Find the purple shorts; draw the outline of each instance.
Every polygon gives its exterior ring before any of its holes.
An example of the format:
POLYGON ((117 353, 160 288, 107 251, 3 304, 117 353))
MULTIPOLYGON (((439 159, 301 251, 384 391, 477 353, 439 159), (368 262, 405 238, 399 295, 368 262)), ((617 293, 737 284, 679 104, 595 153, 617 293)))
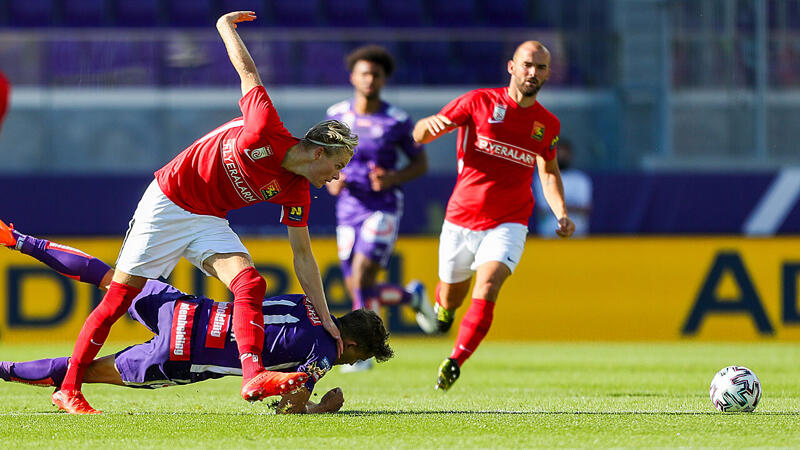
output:
POLYGON ((162 281, 149 280, 140 294, 135 297, 128 311, 132 318, 145 326, 157 335, 147 342, 129 347, 116 354, 115 364, 125 384, 131 387, 154 388, 193 382, 190 371, 191 361, 170 361, 170 337, 176 300, 193 298, 162 281))
POLYGON ((338 255, 341 262, 344 277, 350 276, 353 255, 359 253, 378 263, 385 268, 387 266, 395 245, 401 215, 382 211, 375 211, 362 222, 351 225, 337 225, 337 241, 338 255))

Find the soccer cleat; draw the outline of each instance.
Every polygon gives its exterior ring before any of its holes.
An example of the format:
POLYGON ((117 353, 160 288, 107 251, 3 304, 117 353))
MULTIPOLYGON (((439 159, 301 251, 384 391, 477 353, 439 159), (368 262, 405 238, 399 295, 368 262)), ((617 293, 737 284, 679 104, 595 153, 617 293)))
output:
POLYGON ((95 414, 100 414, 102 411, 97 410, 90 406, 80 391, 76 390, 57 390, 51 397, 52 403, 60 409, 70 414, 82 415, 95 414))
POLYGON ((13 247, 16 245, 17 241, 13 233, 13 224, 7 225, 0 219, 0 245, 8 247, 13 247))
POLYGON ((450 329, 454 321, 455 317, 455 311, 453 311, 443 308, 440 304, 436 303, 434 309, 436 316, 437 326, 440 333, 447 333, 450 329))
POLYGON ((446 358, 440 367, 436 387, 437 390, 447 391, 460 376, 460 368, 457 361, 451 358, 446 358))
POLYGON ((259 401, 269 396, 280 395, 290 393, 302 388, 308 377, 307 373, 298 372, 287 373, 262 370, 253 377, 242 384, 241 394, 242 398, 250 402, 259 401))
POLYGON ((411 293, 412 297, 410 305, 416 313, 416 320, 421 329, 427 334, 433 334, 438 332, 437 319, 437 315, 430 303, 427 294, 424 284, 417 280, 413 280, 406 285, 406 291, 411 293))

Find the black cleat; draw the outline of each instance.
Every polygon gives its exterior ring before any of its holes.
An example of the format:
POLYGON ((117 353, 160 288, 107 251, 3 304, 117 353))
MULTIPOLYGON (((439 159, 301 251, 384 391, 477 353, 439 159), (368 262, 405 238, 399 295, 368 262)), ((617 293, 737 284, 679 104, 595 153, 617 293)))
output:
POLYGON ((435 388, 446 392, 460 376, 460 368, 458 362, 454 359, 448 358, 444 360, 439 369, 438 380, 435 388))

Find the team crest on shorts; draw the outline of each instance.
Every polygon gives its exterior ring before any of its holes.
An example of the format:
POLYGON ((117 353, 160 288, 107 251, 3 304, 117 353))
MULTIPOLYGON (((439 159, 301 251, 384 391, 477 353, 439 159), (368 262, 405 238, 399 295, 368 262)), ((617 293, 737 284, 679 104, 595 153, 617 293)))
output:
POLYGON ((260 190, 264 199, 268 200, 276 195, 280 192, 280 186, 277 180, 274 179, 266 185, 261 187, 260 190))
POLYGON ((252 150, 246 149, 245 152, 250 159, 254 161, 266 157, 273 155, 273 151, 269 145, 252 150))
POLYGON ((531 135, 532 138, 537 140, 540 141, 543 139, 545 131, 545 125, 537 121, 535 121, 533 125, 533 127, 531 135))

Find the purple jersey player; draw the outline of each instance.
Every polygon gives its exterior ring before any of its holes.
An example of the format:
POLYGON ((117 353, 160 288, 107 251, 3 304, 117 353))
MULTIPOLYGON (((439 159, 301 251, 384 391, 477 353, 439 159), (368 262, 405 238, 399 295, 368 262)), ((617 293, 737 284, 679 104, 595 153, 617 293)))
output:
MULTIPOLYGON (((129 315, 156 335, 150 340, 94 361, 84 374, 84 382, 113 384, 139 388, 154 388, 191 383, 229 375, 242 375, 241 365, 231 322, 234 304, 189 295, 165 283, 150 279, 128 309, 129 315)), ((262 304, 265 326, 263 361, 268 370, 307 373, 308 380, 291 393, 283 395, 276 411, 283 413, 311 413, 336 412, 343 404, 343 395, 338 387, 324 394, 319 404, 308 401, 314 385, 335 364, 349 364, 374 357, 381 362, 389 359, 393 352, 386 342, 388 335, 379 316, 372 311, 362 310, 354 311, 334 320, 343 337, 345 349, 337 359, 337 343, 327 332, 309 299, 304 295, 284 295, 264 299, 262 304)), ((106 289, 113 273, 112 269, 101 261, 75 249, 19 233, 0 221, 0 243, 34 257, 62 274, 106 289)), ((68 357, 22 362, 0 362, 0 378, 34 385, 60 386, 66 372, 68 357)))
POLYGON ((414 124, 407 113, 381 100, 380 91, 395 66, 390 54, 382 47, 366 46, 355 50, 347 56, 346 61, 354 91, 354 97, 331 106, 326 117, 347 123, 359 137, 359 145, 348 166, 341 172, 340 179, 329 182, 327 186, 330 193, 338 196, 336 209, 338 249, 347 288, 353 300, 353 308, 373 308, 379 304, 409 303, 418 313, 416 318, 425 332, 435 332, 434 314, 425 294, 424 285, 414 280, 405 288, 390 284, 376 285, 376 277, 381 268, 386 266, 393 250, 403 209, 403 193, 399 186, 422 175, 427 171, 427 159, 423 148, 414 143, 411 133, 414 124), (405 167, 398 169, 401 151, 409 162, 405 167))

